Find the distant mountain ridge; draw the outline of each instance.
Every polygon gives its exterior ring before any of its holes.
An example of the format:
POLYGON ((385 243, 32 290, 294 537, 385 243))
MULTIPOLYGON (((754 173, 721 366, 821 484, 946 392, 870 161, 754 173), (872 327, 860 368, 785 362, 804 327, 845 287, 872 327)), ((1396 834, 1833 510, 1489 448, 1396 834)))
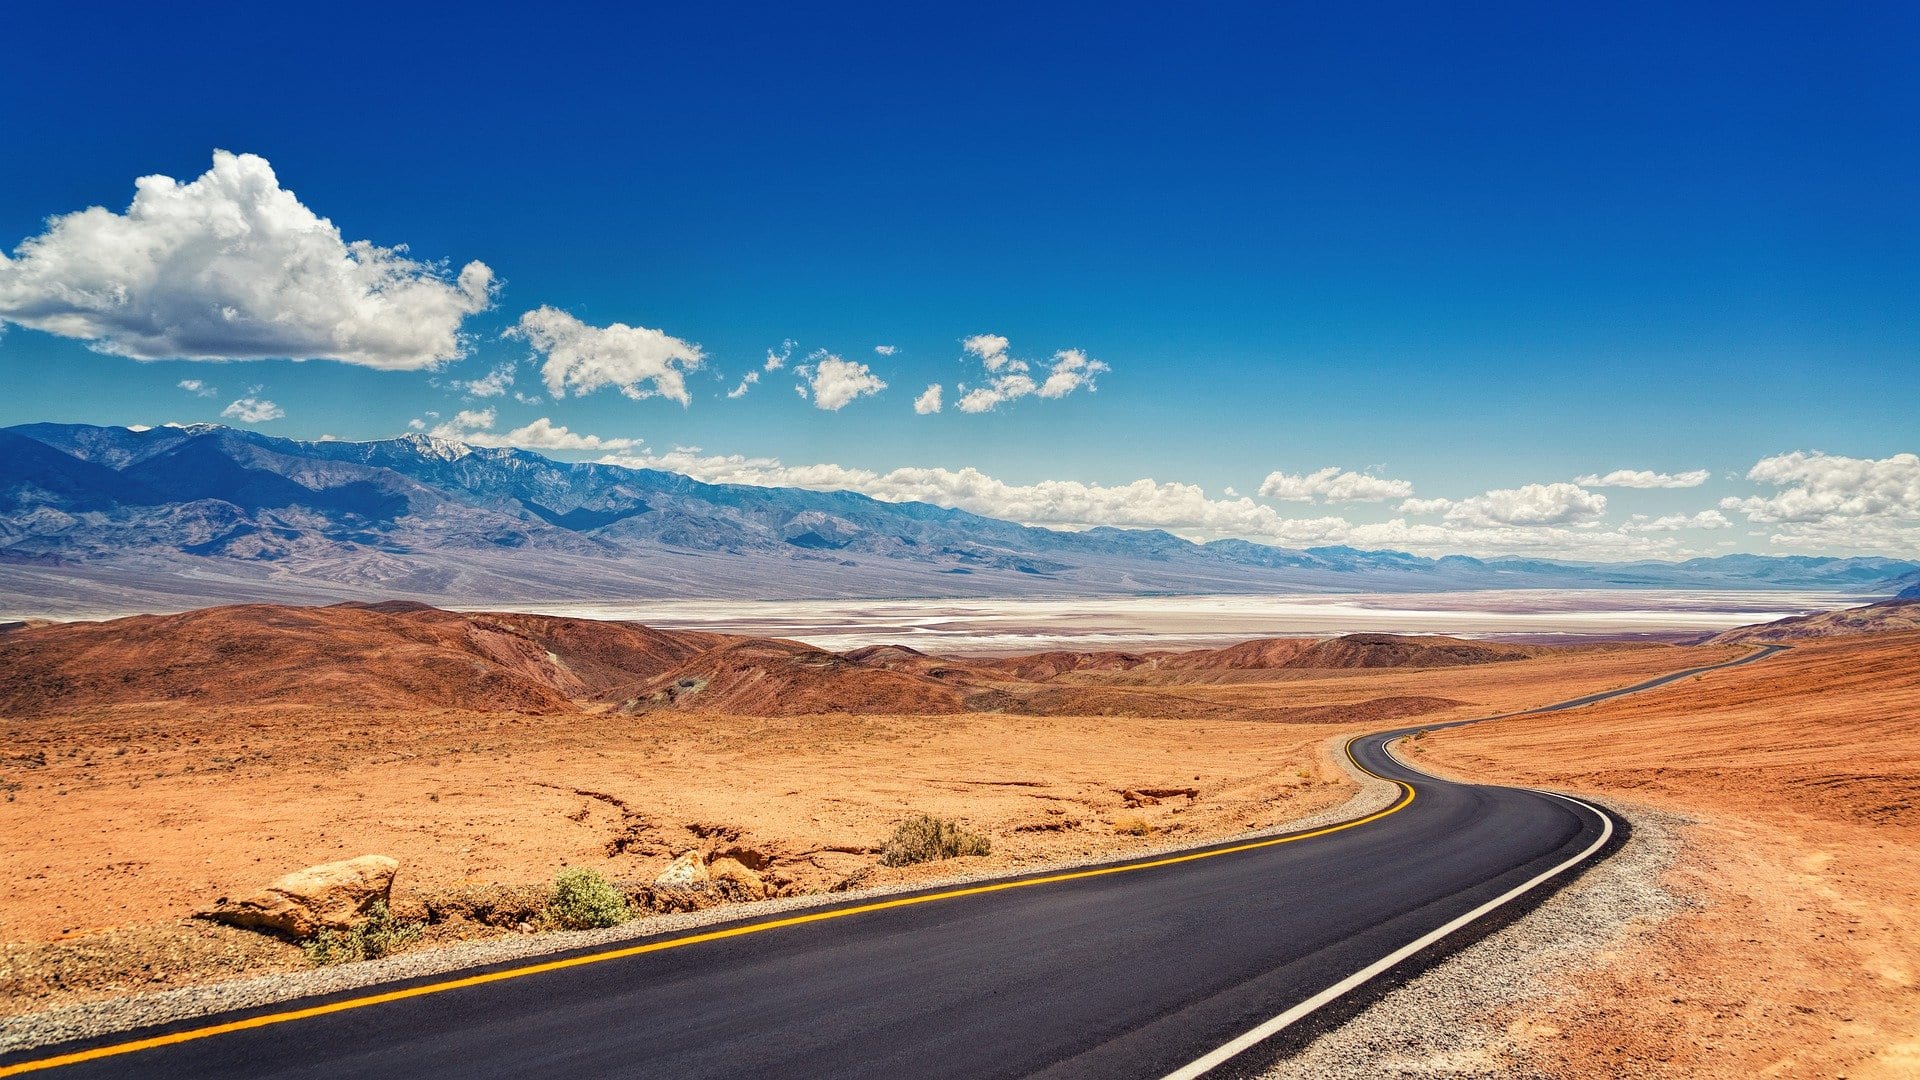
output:
POLYGON ((1196 544, 1160 530, 1049 530, 925 504, 884 502, 853 492, 706 484, 672 472, 555 461, 523 450, 480 448, 421 435, 369 442, 305 442, 213 425, 133 429, 64 424, 30 424, 0 430, 0 587, 75 610, 164 609, 232 601, 304 602, 402 597, 452 604, 557 602, 651 598, 844 598, 1618 587, 1827 588, 1886 594, 1920 578, 1920 562, 1875 558, 1727 556, 1676 563, 1595 564, 1512 558, 1428 557, 1341 547, 1285 549, 1235 539, 1196 544))

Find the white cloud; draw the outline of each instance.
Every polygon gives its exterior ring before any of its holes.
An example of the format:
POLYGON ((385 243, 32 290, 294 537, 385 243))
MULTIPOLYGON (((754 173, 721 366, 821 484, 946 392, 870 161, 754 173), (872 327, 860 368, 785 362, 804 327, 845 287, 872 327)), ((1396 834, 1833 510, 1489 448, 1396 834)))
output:
POLYGON ((1030 524, 1062 528, 1100 526, 1166 529, 1191 538, 1240 537, 1287 547, 1334 545, 1404 550, 1422 554, 1529 555, 1544 557, 1606 559, 1673 557, 1692 553, 1673 538, 1586 527, 1521 526, 1484 522, 1411 524, 1403 519, 1359 524, 1334 515, 1293 519, 1249 498, 1210 499, 1198 485, 1144 479, 1114 486, 1063 480, 1014 485, 971 468, 900 468, 885 473, 830 464, 788 466, 777 459, 703 454, 681 447, 666 453, 647 451, 601 457, 606 463, 679 472, 707 482, 857 491, 885 501, 922 501, 1030 524))
POLYGON ((930 385, 914 400, 913 407, 916 414, 924 415, 941 413, 942 409, 943 387, 938 383, 930 385))
POLYGON ((860 397, 876 394, 887 387, 887 383, 874 374, 866 364, 847 360, 823 351, 812 356, 810 364, 795 369, 807 381, 802 388, 802 396, 810 394, 816 409, 836 411, 860 397))
POLYGON ((767 352, 763 368, 767 372, 780 370, 786 365, 798 343, 792 339, 784 339, 777 351, 771 348, 767 352))
POLYGON ((535 450, 612 452, 631 449, 640 446, 640 440, 625 438, 610 438, 575 432, 545 416, 502 434, 490 431, 496 419, 495 410, 489 409, 461 411, 452 419, 436 427, 432 433, 435 437, 487 447, 516 447, 535 450))
POLYGON ((1731 528, 1734 524, 1719 511, 1708 509, 1690 515, 1682 514, 1667 515, 1655 518, 1644 515, 1635 515, 1620 527, 1626 532, 1668 532, 1692 529, 1716 530, 1731 528))
POLYGON ((578 397, 608 386, 617 387, 622 394, 636 401, 658 396, 689 405, 684 373, 701 366, 705 355, 699 346, 654 329, 617 323, 604 327, 594 327, 557 308, 546 306, 527 312, 503 336, 524 339, 545 358, 541 371, 546 390, 556 399, 565 396, 568 388, 578 397))
POLYGON ((1095 391, 1094 379, 1097 374, 1110 370, 1109 366, 1103 362, 1089 358, 1082 350, 1068 349, 1056 353, 1047 377, 1036 392, 1042 398, 1060 398, 1083 386, 1090 392, 1095 391))
POLYGON ((1491 526, 1537 527, 1575 525, 1597 521, 1605 512, 1608 498, 1568 483, 1528 484, 1517 488, 1492 490, 1480 495, 1458 501, 1446 511, 1445 518, 1449 523, 1491 526))
POLYGON ((466 393, 472 396, 482 398, 504 396, 515 381, 516 365, 511 362, 497 366, 484 377, 459 383, 466 393))
POLYGON ((1746 475, 1749 480, 1781 489, 1773 495, 1723 498, 1720 509, 1742 514, 1752 523, 1774 527, 1768 539, 1783 547, 1832 553, 1882 553, 1910 557, 1920 549, 1920 456, 1906 452, 1879 459, 1855 458, 1815 451, 1797 451, 1761 459, 1746 475))
POLYGON ((409 420, 407 425, 410 430, 417 432, 424 431, 427 425, 424 419, 416 417, 409 420))
POLYGON ((1815 452, 1798 451, 1762 459, 1747 473, 1748 480, 1784 489, 1773 496, 1723 499, 1721 508, 1739 511, 1757 523, 1814 523, 1839 518, 1890 518, 1900 520, 1920 519, 1920 457, 1908 452, 1882 459, 1862 459, 1815 452))
POLYGON ((1424 515, 1441 513, 1451 508, 1454 504, 1453 500, 1445 498, 1434 498, 1428 499, 1410 498, 1402 501, 1398 507, 1398 511, 1403 514, 1424 515))
POLYGON ((491 407, 481 409, 460 411, 453 417, 433 427, 429 433, 432 437, 454 441, 467 441, 470 431, 483 431, 492 427, 496 419, 496 411, 491 407))
POLYGON ((218 392, 217 388, 208 385, 199 379, 183 379, 176 384, 179 388, 202 398, 209 398, 217 396, 218 392))
POLYGON ((464 319, 489 307, 496 287, 491 269, 475 260, 451 276, 444 265, 410 259, 403 244, 385 248, 364 240, 347 242, 333 222, 315 214, 282 186, 265 158, 216 150, 210 171, 187 183, 157 174, 137 179, 134 200, 123 215, 97 207, 51 218, 45 231, 20 243, 12 259, 0 254, 0 320, 91 343, 97 351, 142 360, 330 359, 391 371, 429 368, 465 355, 460 330, 464 319))
POLYGON ((968 390, 964 383, 958 388, 963 392, 956 404, 961 411, 969 413, 988 412, 1005 402, 1032 395, 1048 398, 1061 398, 1083 387, 1090 392, 1096 390, 1095 377, 1111 369, 1106 363, 1089 357, 1080 349, 1066 349, 1055 353, 1042 379, 1037 380, 1030 374, 1033 364, 1009 354, 1010 341, 1002 335, 980 334, 962 340, 963 349, 980 360, 988 375, 987 384, 968 390))
POLYGON ((743 377, 740 383, 725 395, 730 399, 737 399, 745 395, 760 379, 761 375, 760 371, 749 371, 743 377))
POLYGON ((1276 471, 1269 474, 1258 489, 1261 495, 1286 501, 1343 503, 1374 502, 1411 496, 1414 490, 1411 482, 1383 478, 1330 466, 1309 474, 1297 475, 1276 471))
POLYGON ((1573 483, 1585 487, 1605 487, 1647 489, 1681 489, 1698 487, 1711 477, 1710 470, 1701 469, 1672 474, 1641 470, 1616 470, 1603 475, 1591 474, 1577 478, 1573 483))
POLYGON ((997 372, 1010 365, 1015 365, 1015 370, 1027 370, 1026 362, 1009 358, 1007 351, 1010 346, 1009 338, 993 334, 978 334, 962 340, 963 349, 979 358, 990 373, 997 372))
POLYGON ((885 357, 890 357, 896 354, 898 347, 891 345, 884 344, 874 346, 874 352, 879 355, 885 357))
POLYGON ((245 397, 234 401, 221 411, 223 417, 235 419, 245 423, 255 424, 284 418, 285 414, 284 410, 270 400, 245 397))

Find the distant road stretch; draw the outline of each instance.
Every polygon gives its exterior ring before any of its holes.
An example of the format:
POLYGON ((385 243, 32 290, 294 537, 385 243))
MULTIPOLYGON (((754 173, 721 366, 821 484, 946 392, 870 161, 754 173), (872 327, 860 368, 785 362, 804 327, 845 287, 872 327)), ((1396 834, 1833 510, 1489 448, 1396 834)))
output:
MULTIPOLYGON (((1344 825, 1260 841, 1215 844, 1168 856, 741 920, 662 941, 648 940, 313 999, 0 1059, 0 1077, 49 1069, 61 1077, 445 1077, 816 1077, 893 1079, 915 1077, 1194 1077, 1244 1068, 1289 1025, 1394 969, 1427 961, 1472 924, 1538 899, 1604 848, 1620 824, 1600 808, 1547 792, 1446 782, 1408 768, 1389 754, 1387 745, 1416 727, 1355 738, 1348 751, 1360 767, 1401 786, 1401 797, 1384 811, 1344 825)), ((1765 658, 1781 648, 1770 645, 1744 657, 1529 712, 1564 710, 1765 658)))

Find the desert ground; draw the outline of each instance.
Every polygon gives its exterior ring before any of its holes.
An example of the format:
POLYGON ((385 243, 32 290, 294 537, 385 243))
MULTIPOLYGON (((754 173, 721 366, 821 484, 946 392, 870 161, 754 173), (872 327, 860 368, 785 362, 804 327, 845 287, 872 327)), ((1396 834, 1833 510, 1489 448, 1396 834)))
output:
POLYGON ((1354 788, 1322 746, 1331 737, 1387 724, 1485 715, 1606 688, 1742 651, 1638 645, 1565 650, 1424 639, 1280 639, 1191 654, 1057 653, 947 662, 897 649, 833 655, 788 642, 670 633, 530 616, 459 615, 400 605, 325 609, 237 608, 112 624, 73 624, 0 634, 6 816, 0 846, 13 886, 0 899, 7 1011, 307 963, 298 947, 192 916, 300 866, 376 852, 399 859, 395 911, 433 921, 421 943, 516 932, 511 897, 536 895, 560 868, 587 865, 617 880, 649 881, 684 851, 731 852, 758 868, 774 892, 806 892, 997 870, 1224 835, 1297 818, 1342 802, 1354 788), (880 846, 898 821, 921 812, 952 819, 992 839, 991 854, 898 869, 879 866, 880 846))
POLYGON ((1667 884, 1695 906, 1667 922, 1645 927, 1568 982, 1546 1010, 1509 1017, 1509 1033, 1538 1059, 1567 1063, 1567 1075, 1677 1077, 1913 1077, 1920 1067, 1920 836, 1920 631, 1795 641, 1791 650, 1757 665, 1718 672, 1652 694, 1618 699, 1572 713, 1520 718, 1435 734, 1406 749, 1412 761, 1474 779, 1544 786, 1674 810, 1693 819, 1684 856, 1667 884))
POLYGON ((1794 648, 1770 660, 1577 711, 1501 720, 1405 744, 1419 764, 1466 778, 1550 786, 1686 815, 1685 855, 1663 884, 1693 905, 1679 917, 1640 926, 1506 1023, 1517 1061, 1555 1076, 1901 1076, 1920 1070, 1920 947, 1908 920, 1920 903, 1920 755, 1912 720, 1920 700, 1920 632, 1901 629, 1914 611, 1822 617, 1685 647, 1643 642, 1573 647, 1373 635, 1256 640, 1217 650, 936 657, 889 646, 834 653, 795 642, 570 619, 382 604, 325 608, 237 607, 105 624, 52 624, 0 632, 1 854, 12 887, 0 896, 0 1010, 15 1015, 59 1004, 309 965, 297 944, 194 915, 306 865, 376 852, 399 860, 394 912, 426 927, 411 949, 526 932, 555 872, 581 866, 642 887, 687 851, 746 862, 772 896, 919 882, 1113 855, 1283 823, 1339 804, 1355 789, 1327 748, 1356 732, 1507 713, 1746 654, 1755 640, 1786 639, 1794 648), (900 821, 927 812, 990 838, 991 853, 898 868, 880 865, 881 844, 900 821))

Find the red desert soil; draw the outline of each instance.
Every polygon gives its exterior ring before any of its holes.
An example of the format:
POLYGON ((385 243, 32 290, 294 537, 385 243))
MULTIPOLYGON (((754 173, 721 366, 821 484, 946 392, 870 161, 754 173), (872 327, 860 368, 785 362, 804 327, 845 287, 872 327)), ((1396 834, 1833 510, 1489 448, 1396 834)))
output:
POLYGON ((1410 753, 1465 776, 1616 797, 1681 812, 1698 820, 1668 885, 1702 906, 1636 935, 1544 1009, 1513 1017, 1510 1029, 1524 1049, 1569 1077, 1911 1077, 1920 1075, 1920 649, 1920 631, 1807 640, 1760 664, 1708 674, 1662 690, 1564 714, 1519 718, 1430 736, 1410 753))
MULTIPOLYGON (((189 920, 190 913, 305 865, 372 852, 400 859, 395 908, 419 913, 447 897, 538 890, 561 866, 591 866, 616 879, 647 882, 687 849, 744 849, 792 892, 993 871, 1277 824, 1340 802, 1352 787, 1321 747, 1325 739, 1419 714, 1443 721, 1549 702, 1739 653, 1725 648, 1510 649, 1436 638, 1263 642, 1210 654, 1152 654, 1135 663, 1107 653, 957 662, 890 647, 837 655, 789 642, 652 631, 635 625, 510 615, 458 614, 400 604, 306 609, 261 606, 0 632, 0 861, 9 882, 0 913, 0 1012, 304 963, 299 950, 270 938, 189 920), (900 820, 922 811, 953 819, 993 840, 992 854, 900 869, 878 867, 878 847, 900 820), (1298 667, 1304 655, 1339 667, 1298 667)), ((509 931, 454 920, 429 929, 428 941, 509 931)))

